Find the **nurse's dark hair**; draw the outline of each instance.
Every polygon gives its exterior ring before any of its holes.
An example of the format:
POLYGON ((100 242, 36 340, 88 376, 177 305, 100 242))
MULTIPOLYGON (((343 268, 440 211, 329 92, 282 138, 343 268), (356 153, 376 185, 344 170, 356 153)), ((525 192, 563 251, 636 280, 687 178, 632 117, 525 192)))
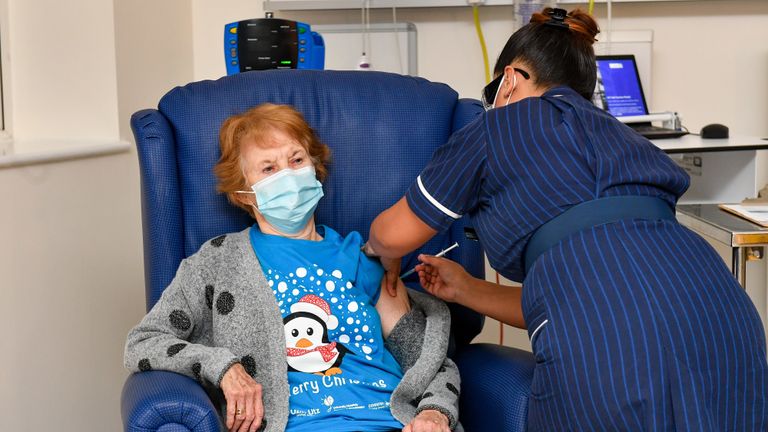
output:
POLYGON ((595 87, 597 71, 593 46, 596 35, 600 32, 597 23, 589 14, 578 9, 569 12, 564 22, 568 27, 552 22, 551 13, 554 8, 546 8, 533 15, 529 23, 517 31, 509 38, 498 59, 494 68, 494 76, 501 74, 506 66, 517 60, 527 67, 535 85, 546 88, 564 85, 570 87, 587 99, 591 99, 595 87))

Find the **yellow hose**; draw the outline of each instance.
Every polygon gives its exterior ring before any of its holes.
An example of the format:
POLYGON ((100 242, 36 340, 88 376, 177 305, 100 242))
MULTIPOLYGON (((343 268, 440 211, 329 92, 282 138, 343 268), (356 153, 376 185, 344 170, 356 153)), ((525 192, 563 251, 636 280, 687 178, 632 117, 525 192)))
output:
POLYGON ((588 11, 589 15, 593 15, 594 6, 595 0, 589 0, 588 9, 588 11))
POLYGON ((485 74, 485 82, 487 83, 491 81, 491 76, 488 57, 487 50, 481 26, 480 22, 479 13, 479 8, 477 5, 473 5, 473 14, 476 30, 481 47, 483 58, 485 74))

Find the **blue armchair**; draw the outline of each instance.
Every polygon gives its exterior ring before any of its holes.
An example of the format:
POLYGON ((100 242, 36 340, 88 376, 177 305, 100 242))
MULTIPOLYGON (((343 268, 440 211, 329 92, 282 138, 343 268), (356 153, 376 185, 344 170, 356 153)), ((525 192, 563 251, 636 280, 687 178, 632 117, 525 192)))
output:
MULTIPOLYGON (((291 105, 300 110, 321 139, 332 148, 332 164, 316 216, 318 222, 332 226, 343 235, 355 229, 367 236, 370 223, 376 215, 399 199, 430 158, 435 149, 447 141, 451 133, 468 123, 482 109, 475 100, 457 99, 457 93, 445 85, 411 77, 372 72, 312 71, 283 70, 237 74, 214 81, 197 82, 173 89, 161 99, 158 109, 139 110, 131 119, 140 161, 147 309, 152 307, 173 277, 181 260, 195 252, 209 238, 248 227, 253 221, 215 192, 216 179, 211 169, 219 158, 218 129, 226 117, 265 102, 291 105)), ((526 407, 534 361, 530 353, 487 344, 469 344, 482 328, 483 317, 462 307, 452 305, 452 355, 462 371, 461 421, 469 432, 524 431, 526 407)), ((219 431, 218 412, 201 387, 188 377, 169 372, 153 371, 133 374, 125 383, 122 396, 122 415, 125 431, 219 431)), ((463 229, 468 222, 466 217, 427 243, 422 250, 431 254, 457 241, 461 245, 448 256, 461 263, 476 277, 484 276, 482 251, 478 243, 465 238, 463 229)), ((416 264, 415 253, 404 258, 403 269, 416 264)), ((406 283, 419 286, 413 276, 406 283)))

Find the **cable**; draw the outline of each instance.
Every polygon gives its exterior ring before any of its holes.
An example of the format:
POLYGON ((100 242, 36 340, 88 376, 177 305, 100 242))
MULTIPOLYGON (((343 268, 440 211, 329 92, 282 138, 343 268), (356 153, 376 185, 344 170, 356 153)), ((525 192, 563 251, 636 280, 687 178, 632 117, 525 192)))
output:
POLYGON ((361 27, 363 30, 363 34, 361 38, 362 45, 361 50, 362 55, 366 55, 366 49, 365 32, 364 34, 365 26, 365 8, 366 0, 362 0, 361 11, 361 27))
POLYGON ((606 53, 612 53, 611 47, 612 29, 612 0, 606 0, 607 6, 607 20, 606 43, 606 53))
POLYGON ((588 9, 588 11, 589 15, 593 15, 594 9, 595 0, 589 0, 588 9))
POLYGON ((393 2, 392 11, 393 29, 393 33, 395 37, 397 52, 398 63, 401 76, 402 75, 406 75, 403 68, 402 55, 400 44, 400 38, 397 25, 396 2, 393 2))
POLYGON ((479 8, 477 4, 472 6, 473 10, 473 16, 477 34, 481 48, 483 58, 485 75, 485 83, 491 82, 491 74, 490 70, 488 57, 487 50, 482 30, 479 15, 479 8))
POLYGON ((366 17, 365 30, 365 34, 367 45, 367 51, 369 54, 371 49, 370 32, 370 0, 366 0, 365 5, 366 17))
POLYGON ((369 70, 371 65, 367 55, 370 49, 370 30, 369 26, 370 20, 370 0, 363 0, 361 12, 361 25, 363 29, 362 42, 362 54, 359 61, 357 69, 360 70, 369 70))

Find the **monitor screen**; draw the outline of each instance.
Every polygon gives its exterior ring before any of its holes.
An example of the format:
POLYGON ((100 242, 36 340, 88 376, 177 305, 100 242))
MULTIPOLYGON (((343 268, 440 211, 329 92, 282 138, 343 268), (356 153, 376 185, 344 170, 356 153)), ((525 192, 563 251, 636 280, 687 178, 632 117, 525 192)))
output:
POLYGON ((596 105, 608 111, 616 117, 643 115, 648 113, 635 61, 634 56, 597 56, 597 62, 598 78, 594 101, 596 105))

